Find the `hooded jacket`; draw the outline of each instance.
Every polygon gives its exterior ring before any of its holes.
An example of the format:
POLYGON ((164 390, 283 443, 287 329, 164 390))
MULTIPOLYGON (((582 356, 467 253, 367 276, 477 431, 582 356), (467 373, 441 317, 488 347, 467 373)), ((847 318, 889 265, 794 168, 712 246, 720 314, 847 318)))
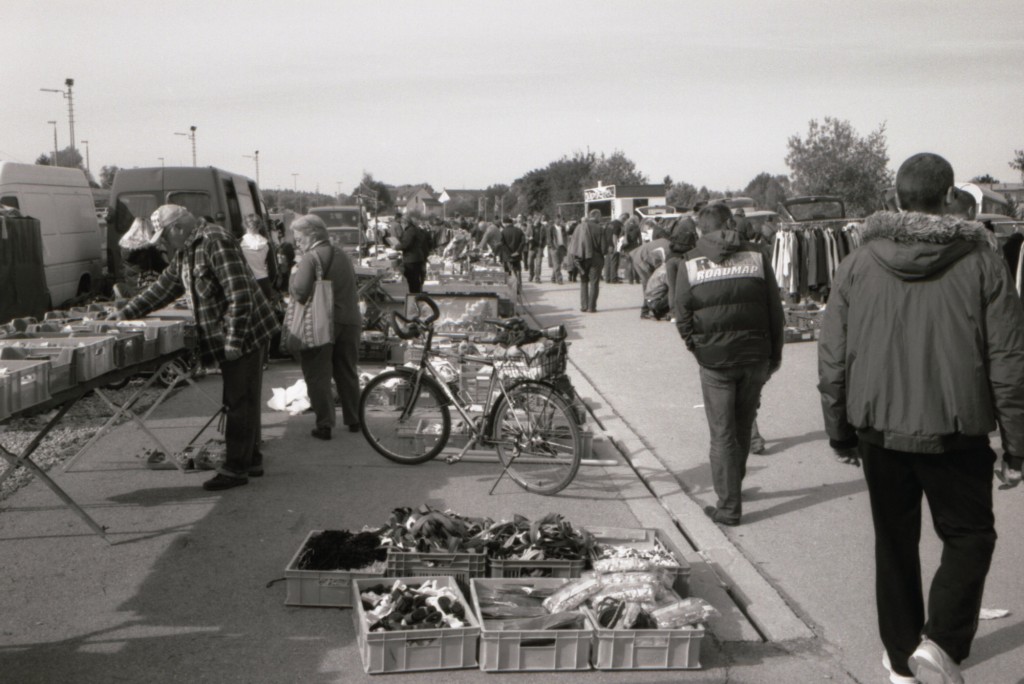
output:
POLYGON ((857 437, 888 449, 918 453, 938 453, 985 446, 997 423, 1002 429, 1004 451, 1013 457, 1024 456, 1024 312, 1005 264, 993 248, 994 238, 981 224, 953 217, 916 213, 879 212, 869 217, 862 232, 863 246, 844 260, 838 270, 823 321, 819 349, 819 383, 826 428, 833 446, 852 446, 857 437))
POLYGON ((727 229, 708 233, 699 239, 695 248, 686 254, 676 276, 675 291, 675 306, 678 330, 700 365, 707 368, 728 368, 768 360, 775 367, 781 363, 784 327, 784 318, 778 286, 768 259, 756 245, 742 241, 736 231, 727 229))

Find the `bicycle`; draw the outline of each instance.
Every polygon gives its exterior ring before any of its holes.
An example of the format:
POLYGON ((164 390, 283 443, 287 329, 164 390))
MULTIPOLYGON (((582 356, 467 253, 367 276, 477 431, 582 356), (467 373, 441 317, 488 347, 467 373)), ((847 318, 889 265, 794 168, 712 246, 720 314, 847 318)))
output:
MULTIPOLYGON (((469 440, 458 454, 446 458, 449 463, 460 461, 474 446, 493 447, 503 468, 490 490, 491 494, 505 474, 527 491, 547 495, 555 494, 569 485, 578 471, 582 458, 582 439, 579 425, 571 407, 556 387, 542 378, 564 372, 567 356, 564 325, 539 332, 553 344, 542 353, 531 358, 507 352, 498 356, 434 350, 434 322, 441 315, 438 306, 428 295, 418 294, 414 302, 428 306, 431 314, 424 320, 418 313, 413 319, 392 311, 392 324, 398 337, 408 340, 425 335, 424 349, 417 367, 401 367, 378 374, 367 384, 361 395, 359 411, 363 435, 376 452, 400 464, 419 464, 435 458, 445 448, 452 433, 451 407, 458 413, 469 434, 469 440), (473 410, 474 402, 460 392, 455 371, 444 373, 431 362, 440 359, 492 367, 487 393, 480 411, 473 410)), ((486 321, 499 327, 508 325, 499 319, 486 321)))

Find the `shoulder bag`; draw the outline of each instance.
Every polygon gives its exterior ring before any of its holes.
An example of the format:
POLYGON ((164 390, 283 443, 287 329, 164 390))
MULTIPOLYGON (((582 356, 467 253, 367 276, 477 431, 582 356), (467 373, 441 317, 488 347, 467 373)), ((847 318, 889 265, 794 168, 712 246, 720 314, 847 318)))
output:
POLYGON ((331 281, 324 278, 324 269, 319 256, 314 250, 316 277, 311 295, 305 304, 300 303, 293 297, 286 308, 281 340, 283 350, 290 355, 303 350, 312 349, 333 342, 333 289, 331 281))

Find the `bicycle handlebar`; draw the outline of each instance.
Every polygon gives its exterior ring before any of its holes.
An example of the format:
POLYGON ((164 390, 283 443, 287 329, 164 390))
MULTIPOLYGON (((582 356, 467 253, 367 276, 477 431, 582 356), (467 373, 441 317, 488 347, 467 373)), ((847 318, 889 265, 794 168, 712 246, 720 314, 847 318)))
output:
POLYGON ((436 302, 426 294, 418 293, 414 300, 416 304, 425 303, 431 310, 431 314, 423 321, 418 315, 413 318, 409 318, 396 311, 391 312, 391 325, 399 338, 407 340, 418 337, 422 332, 422 328, 429 326, 440 317, 440 310, 436 302), (404 331, 399 321, 406 323, 404 331))

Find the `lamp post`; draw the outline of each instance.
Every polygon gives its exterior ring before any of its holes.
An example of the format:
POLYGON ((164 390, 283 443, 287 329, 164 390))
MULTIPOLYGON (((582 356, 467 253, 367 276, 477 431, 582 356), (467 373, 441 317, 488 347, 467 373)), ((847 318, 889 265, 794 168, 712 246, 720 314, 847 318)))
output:
POLYGON ((91 176, 91 168, 89 152, 89 141, 84 139, 80 142, 85 146, 86 154, 87 171, 91 176))
POLYGON ((295 193, 296 207, 297 212, 301 213, 301 204, 298 197, 297 192, 297 179, 298 173, 292 173, 293 181, 293 192, 295 193))
POLYGON ((179 132, 175 132, 175 135, 184 136, 189 138, 191 142, 193 167, 197 167, 196 154, 196 146, 195 135, 197 127, 192 125, 189 133, 179 132))
POLYGON ((57 120, 50 120, 46 122, 53 125, 54 143, 54 152, 52 160, 52 166, 56 166, 57 164, 58 141, 57 140, 57 120))
POLYGON ((254 155, 243 155, 244 159, 245 158, 253 159, 255 163, 255 179, 258 187, 260 179, 259 160, 259 151, 255 149, 254 155))
POLYGON ((58 89, 40 88, 40 91, 60 93, 68 102, 69 127, 70 135, 70 146, 72 150, 76 149, 75 143, 74 126, 74 120, 73 97, 72 87, 74 84, 74 79, 68 78, 65 80, 66 92, 58 89))
POLYGON ((162 157, 158 157, 158 158, 161 163, 161 168, 164 168, 165 164, 165 158, 161 156, 162 157))

